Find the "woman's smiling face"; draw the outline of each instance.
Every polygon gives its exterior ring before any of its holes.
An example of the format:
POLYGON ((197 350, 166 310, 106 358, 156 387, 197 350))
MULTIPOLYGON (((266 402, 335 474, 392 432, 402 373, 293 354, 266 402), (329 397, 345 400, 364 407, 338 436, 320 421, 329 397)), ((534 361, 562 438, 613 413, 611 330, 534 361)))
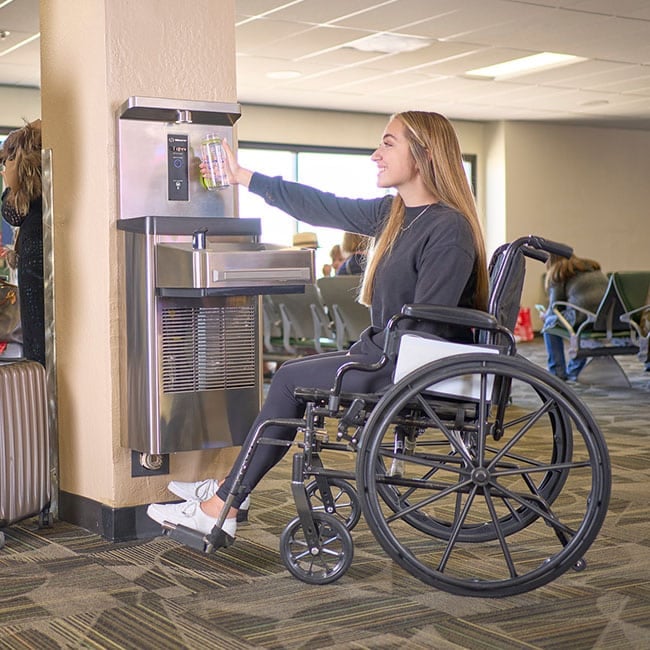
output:
POLYGON ((399 191, 400 187, 413 181, 419 174, 406 137, 406 127, 399 119, 395 118, 388 123, 383 134, 380 146, 376 149, 370 158, 378 165, 377 186, 384 188, 394 187, 399 191))

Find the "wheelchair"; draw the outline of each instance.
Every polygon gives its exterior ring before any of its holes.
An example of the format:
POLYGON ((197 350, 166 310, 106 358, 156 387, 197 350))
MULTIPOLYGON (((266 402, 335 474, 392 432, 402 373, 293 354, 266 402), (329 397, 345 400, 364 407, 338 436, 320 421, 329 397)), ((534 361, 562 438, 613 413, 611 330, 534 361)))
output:
POLYGON ((293 458, 291 487, 298 514, 280 535, 280 554, 290 574, 309 584, 328 584, 340 578, 352 564, 354 546, 351 532, 362 516, 376 541, 397 564, 424 583, 453 594, 478 597, 502 597, 523 593, 547 584, 571 568, 578 571, 586 569, 585 555, 605 520, 611 489, 611 472, 606 442, 590 411, 568 385, 517 354, 513 329, 519 307, 527 257, 544 261, 550 252, 570 257, 569 247, 531 235, 500 247, 491 259, 488 311, 409 304, 388 323, 384 354, 375 366, 342 365, 330 391, 300 388, 295 393, 306 405, 302 419, 269 421, 261 424, 234 472, 234 486, 216 526, 208 537, 176 525, 166 533, 208 553, 233 542, 220 528, 255 449, 262 444, 298 445, 293 458), (343 375, 352 371, 373 372, 395 359, 394 382, 378 394, 352 394, 341 391, 343 375), (478 343, 470 345, 451 344, 399 326, 419 321, 458 324, 474 329, 478 343), (296 427, 300 434, 293 443, 263 438, 265 428, 273 423, 296 427), (324 467, 323 452, 353 452, 350 469, 324 467))

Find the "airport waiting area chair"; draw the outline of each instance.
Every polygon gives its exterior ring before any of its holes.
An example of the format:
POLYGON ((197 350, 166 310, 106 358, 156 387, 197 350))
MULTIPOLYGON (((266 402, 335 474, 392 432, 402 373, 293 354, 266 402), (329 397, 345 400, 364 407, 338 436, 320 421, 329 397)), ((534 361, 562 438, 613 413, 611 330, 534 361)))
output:
POLYGON ((643 329, 641 319, 646 310, 650 310, 650 272, 628 272, 611 272, 605 293, 595 313, 564 301, 557 301, 550 306, 558 317, 558 324, 545 332, 567 339, 569 343, 569 354, 571 358, 590 358, 581 375, 581 380, 601 381, 614 385, 618 383, 629 387, 629 381, 616 356, 636 354, 641 362, 648 363, 648 356, 650 332, 643 329), (567 309, 584 316, 577 326, 573 326, 564 315, 567 309))
POLYGON ((335 336, 324 308, 318 289, 315 285, 305 285, 303 293, 272 294, 265 296, 263 301, 265 358, 270 361, 272 355, 289 358, 306 354, 319 353, 336 349, 335 336))
POLYGON ((341 350, 346 349, 353 343, 358 340, 363 330, 370 326, 370 312, 368 308, 357 301, 360 288, 361 276, 355 275, 348 276, 321 277, 317 282, 323 301, 333 322, 337 348, 341 350))

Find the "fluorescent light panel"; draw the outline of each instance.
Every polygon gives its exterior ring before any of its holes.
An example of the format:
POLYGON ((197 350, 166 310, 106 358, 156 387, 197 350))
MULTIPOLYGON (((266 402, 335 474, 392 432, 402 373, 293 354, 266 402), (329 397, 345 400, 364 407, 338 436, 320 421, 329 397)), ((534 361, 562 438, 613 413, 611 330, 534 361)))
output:
POLYGON ((528 56, 477 69, 470 70, 466 74, 470 76, 475 76, 493 78, 504 78, 517 76, 546 69, 567 65, 587 60, 587 58, 564 54, 549 52, 543 52, 538 54, 528 56))
POLYGON ((270 79, 277 80, 289 80, 298 78, 303 75, 299 71, 291 70, 278 70, 266 73, 266 77, 270 79))

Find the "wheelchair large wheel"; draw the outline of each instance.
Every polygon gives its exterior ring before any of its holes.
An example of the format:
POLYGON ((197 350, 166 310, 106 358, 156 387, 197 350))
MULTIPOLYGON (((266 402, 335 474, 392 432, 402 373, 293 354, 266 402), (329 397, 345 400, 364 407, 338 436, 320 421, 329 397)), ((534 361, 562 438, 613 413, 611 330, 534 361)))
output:
MULTIPOLYGON (((418 509, 408 510, 415 487, 393 480, 377 483, 377 491, 387 505, 395 512, 401 511, 403 520, 422 532, 444 539, 449 539, 453 529, 453 520, 447 516, 418 509)), ((516 506, 502 514, 495 526, 492 521, 466 522, 455 532, 457 540, 463 542, 479 542, 497 539, 500 534, 509 534, 526 526, 539 515, 526 506, 516 506)), ((572 453, 572 440, 571 423, 563 411, 553 408, 538 416, 543 422, 538 421, 536 426, 549 431, 548 440, 553 442, 539 449, 538 454, 544 453, 544 460, 539 454, 537 461, 543 461, 554 467, 570 461, 572 453)), ((434 439, 422 436, 418 424, 421 409, 416 404, 408 404, 401 416, 413 414, 415 423, 410 427, 413 438, 413 448, 419 448, 418 456, 443 451, 452 467, 458 464, 458 452, 450 446, 446 438, 438 436, 434 439)), ((552 503, 562 490, 567 474, 562 471, 549 471, 542 475, 536 487, 537 492, 548 504, 552 503)), ((377 471, 394 476, 396 461, 401 468, 409 460, 404 457, 414 452, 407 449, 398 453, 390 450, 390 439, 377 457, 377 471)), ((454 423, 454 434, 471 448, 476 447, 477 437, 475 426, 464 427, 454 423)), ((512 422, 504 418, 491 424, 491 437, 507 434, 508 430, 519 425, 519 413, 515 411, 515 418, 512 422)), ((448 412, 454 408, 477 411, 478 403, 454 404, 447 400, 437 404, 448 412)), ((422 473, 422 477, 431 478, 441 470, 437 462, 427 473, 422 473)), ((509 379, 501 399, 509 399, 509 379)), ((446 460, 438 456, 439 464, 446 460)))
POLYGON ((358 522, 361 516, 361 507, 359 499, 355 489, 348 481, 333 477, 328 477, 327 481, 331 494, 334 511, 330 513, 326 509, 325 500, 316 480, 310 482, 306 487, 306 491, 312 507, 312 511, 326 512, 336 517, 341 520, 348 530, 352 530, 358 522))
POLYGON ((609 460, 605 441, 588 409, 565 384, 524 359, 481 353, 453 356, 418 369, 391 388, 376 406, 365 425, 357 461, 357 485, 365 519, 380 545, 401 566, 425 583, 455 594, 496 598, 521 593, 548 583, 572 567, 583 568, 583 556, 598 533, 606 515, 611 483, 609 460), (417 445, 410 455, 399 456, 404 466, 398 477, 386 470, 394 457, 394 424, 418 428, 417 445), (510 386, 502 405, 494 402, 495 386, 510 386), (470 398, 470 386, 478 392, 470 398))
POLYGON ((280 553, 287 570, 300 580, 307 583, 320 585, 332 583, 338 579, 348 570, 353 558, 353 543, 350 534, 342 521, 336 517, 320 512, 313 512, 312 517, 316 529, 317 545, 312 547, 308 542, 301 520, 298 516, 288 524, 280 537, 280 553))

